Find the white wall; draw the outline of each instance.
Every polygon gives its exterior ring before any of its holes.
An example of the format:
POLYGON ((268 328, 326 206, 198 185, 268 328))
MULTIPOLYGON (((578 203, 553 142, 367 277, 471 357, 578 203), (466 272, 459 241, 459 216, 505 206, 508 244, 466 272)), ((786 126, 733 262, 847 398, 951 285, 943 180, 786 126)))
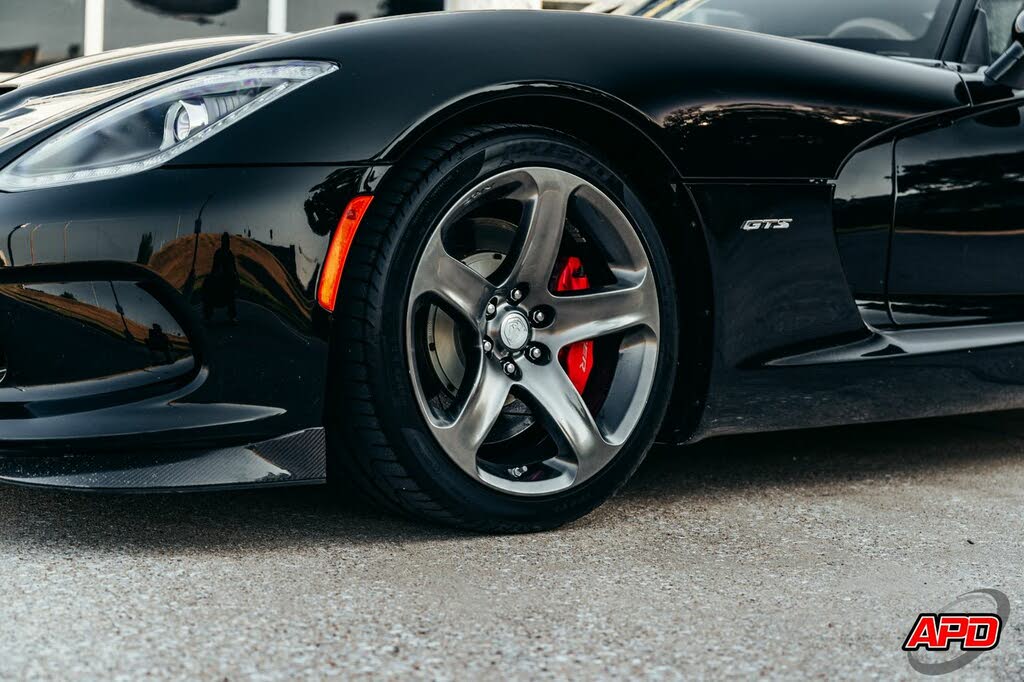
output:
POLYGON ((492 9, 541 9, 541 0, 445 0, 445 9, 450 10, 469 10, 492 9))

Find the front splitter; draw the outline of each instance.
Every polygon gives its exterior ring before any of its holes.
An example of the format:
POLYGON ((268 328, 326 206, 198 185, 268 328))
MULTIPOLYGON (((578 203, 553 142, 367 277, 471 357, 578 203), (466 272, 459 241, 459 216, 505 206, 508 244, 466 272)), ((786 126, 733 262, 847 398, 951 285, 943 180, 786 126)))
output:
POLYGON ((307 485, 323 483, 326 479, 326 441, 324 428, 315 428, 248 445, 197 451, 156 451, 149 453, 90 454, 82 455, 0 455, 0 481, 18 485, 112 492, 162 492, 211 490, 227 488, 248 488, 279 485, 307 485))

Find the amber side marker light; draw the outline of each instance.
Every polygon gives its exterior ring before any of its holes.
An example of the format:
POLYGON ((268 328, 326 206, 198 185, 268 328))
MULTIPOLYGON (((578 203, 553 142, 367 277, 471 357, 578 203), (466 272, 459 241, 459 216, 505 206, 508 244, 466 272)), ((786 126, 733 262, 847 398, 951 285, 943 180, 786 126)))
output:
POLYGON ((323 268, 318 289, 318 303, 330 313, 335 310, 340 283, 346 260, 359 225, 373 200, 372 195, 354 197, 346 207, 332 238, 323 268))

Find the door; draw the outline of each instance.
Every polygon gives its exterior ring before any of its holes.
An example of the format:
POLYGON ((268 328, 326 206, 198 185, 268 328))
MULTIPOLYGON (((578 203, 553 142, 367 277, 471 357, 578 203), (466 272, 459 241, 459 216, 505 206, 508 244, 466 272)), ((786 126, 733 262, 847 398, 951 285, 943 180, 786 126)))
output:
POLYGON ((928 130, 896 141, 896 199, 888 291, 895 323, 903 325, 975 323, 1024 320, 1024 108, 1024 102, 1016 101, 958 120, 947 126, 928 130))
MULTIPOLYGON (((898 139, 895 148, 896 194, 887 290, 893 319, 899 325, 947 325, 1024 320, 1024 98, 1018 98, 946 124, 898 139)), ((970 26, 960 43, 964 44, 958 60, 972 63, 963 69, 977 103, 988 95, 1004 96, 983 85, 984 65, 998 57, 1009 45, 1012 22, 1024 6, 1024 0, 981 0, 961 3, 960 11, 971 16, 970 26)))

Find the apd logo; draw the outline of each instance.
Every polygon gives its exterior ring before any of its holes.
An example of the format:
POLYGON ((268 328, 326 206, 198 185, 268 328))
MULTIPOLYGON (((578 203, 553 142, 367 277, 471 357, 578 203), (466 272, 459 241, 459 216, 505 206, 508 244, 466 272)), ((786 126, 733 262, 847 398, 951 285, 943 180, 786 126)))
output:
POLYGON ((994 589, 984 589, 962 595, 936 613, 922 613, 918 618, 904 642, 902 649, 907 652, 910 666, 919 673, 932 676, 948 674, 964 668, 984 653, 996 648, 1010 612, 1010 602, 1006 595, 994 589), (924 652, 952 652, 957 652, 953 657, 938 654, 925 658, 924 652))

